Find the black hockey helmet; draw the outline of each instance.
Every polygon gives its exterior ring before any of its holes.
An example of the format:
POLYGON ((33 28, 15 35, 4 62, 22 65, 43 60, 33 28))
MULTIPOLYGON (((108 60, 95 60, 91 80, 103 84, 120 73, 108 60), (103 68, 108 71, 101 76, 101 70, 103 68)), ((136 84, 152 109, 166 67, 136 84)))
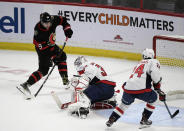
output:
POLYGON ((40 16, 40 21, 44 23, 52 22, 51 21, 51 15, 49 13, 45 12, 43 13, 41 13, 40 16))

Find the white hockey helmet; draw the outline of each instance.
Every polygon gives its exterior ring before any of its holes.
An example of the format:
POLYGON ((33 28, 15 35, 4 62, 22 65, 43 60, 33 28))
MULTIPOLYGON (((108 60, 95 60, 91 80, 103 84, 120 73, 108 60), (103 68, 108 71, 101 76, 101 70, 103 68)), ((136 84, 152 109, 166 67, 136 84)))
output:
POLYGON ((81 56, 77 57, 78 58, 74 61, 74 65, 78 71, 81 70, 82 70, 83 66, 85 66, 87 61, 85 57, 84 56, 81 56))
POLYGON ((142 55, 143 59, 153 59, 155 55, 154 51, 152 50, 154 49, 149 49, 147 48, 143 50, 142 55))

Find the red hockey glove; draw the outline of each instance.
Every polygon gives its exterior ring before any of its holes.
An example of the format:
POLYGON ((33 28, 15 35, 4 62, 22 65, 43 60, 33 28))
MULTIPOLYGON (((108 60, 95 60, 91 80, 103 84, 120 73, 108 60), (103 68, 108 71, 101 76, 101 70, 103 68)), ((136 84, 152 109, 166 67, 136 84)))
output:
POLYGON ((166 99, 166 95, 163 91, 159 90, 157 90, 157 92, 159 95, 159 100, 161 101, 165 101, 166 99))
POLYGON ((160 90, 161 85, 160 82, 155 84, 154 82, 153 85, 154 89, 156 90, 160 90))

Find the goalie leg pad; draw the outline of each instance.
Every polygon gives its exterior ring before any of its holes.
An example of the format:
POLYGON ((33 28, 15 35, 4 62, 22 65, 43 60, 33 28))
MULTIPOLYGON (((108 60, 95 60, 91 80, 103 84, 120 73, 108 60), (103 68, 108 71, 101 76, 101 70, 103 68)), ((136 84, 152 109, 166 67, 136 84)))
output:
POLYGON ((104 100, 106 101, 97 102, 93 104, 92 104, 90 108, 93 109, 97 110, 100 109, 111 109, 115 107, 116 107, 117 103, 115 99, 114 101, 108 100, 104 100))
POLYGON ((68 108, 70 113, 78 111, 80 108, 89 108, 90 106, 91 101, 90 100, 85 94, 82 93, 84 92, 76 92, 76 94, 75 103, 69 105, 68 108))

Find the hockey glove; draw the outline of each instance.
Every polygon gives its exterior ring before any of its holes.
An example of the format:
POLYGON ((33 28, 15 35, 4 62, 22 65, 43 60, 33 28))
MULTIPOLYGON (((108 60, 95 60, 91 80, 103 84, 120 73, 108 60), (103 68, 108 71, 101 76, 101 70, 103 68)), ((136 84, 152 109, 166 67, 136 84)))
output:
POLYGON ((159 95, 159 100, 161 101, 165 101, 166 99, 166 95, 163 91, 159 90, 157 90, 157 92, 159 95))
POLYGON ((61 52, 61 48, 60 50, 59 46, 55 45, 54 48, 53 52, 55 55, 56 57, 52 60, 56 63, 59 63, 60 62, 61 52))
POLYGON ((72 31, 70 26, 66 26, 68 27, 65 27, 64 32, 65 36, 69 38, 71 38, 73 33, 73 31, 72 31))
POLYGON ((160 90, 161 85, 160 82, 159 83, 155 83, 157 84, 153 83, 153 86, 156 91, 159 90, 160 90))

